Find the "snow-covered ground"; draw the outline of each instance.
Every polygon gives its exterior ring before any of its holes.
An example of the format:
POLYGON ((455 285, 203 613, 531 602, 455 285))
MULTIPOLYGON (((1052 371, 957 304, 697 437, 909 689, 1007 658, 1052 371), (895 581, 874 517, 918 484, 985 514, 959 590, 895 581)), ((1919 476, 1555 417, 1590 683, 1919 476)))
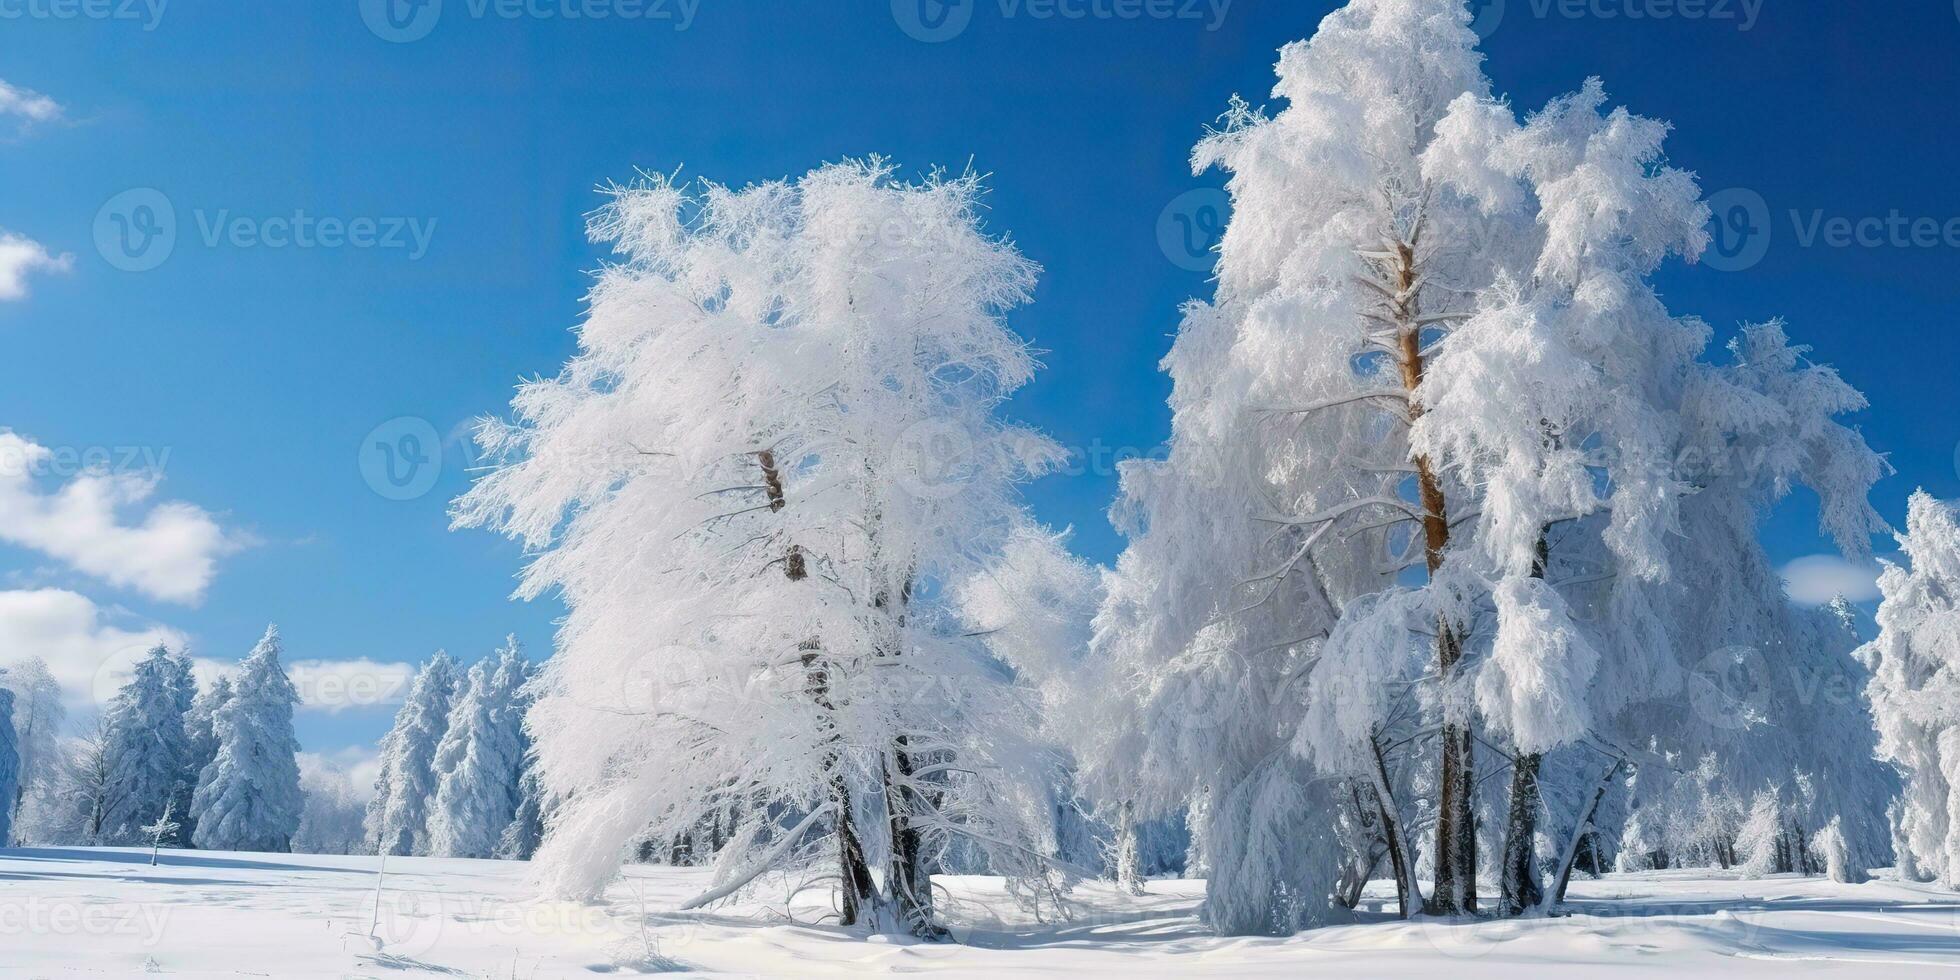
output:
POLYGON ((635 868, 601 907, 533 900, 520 863, 392 858, 375 941, 375 858, 169 852, 151 869, 147 853, 102 848, 0 851, 0 974, 6 977, 168 975, 207 977, 473 977, 524 980, 685 971, 777 977, 927 972, 938 976, 1161 977, 1517 977, 1522 968, 1558 968, 1566 975, 1775 977, 1822 972, 1848 976, 1951 975, 1960 968, 1960 896, 1928 886, 1881 882, 1855 887, 1796 877, 1747 882, 1703 873, 1667 872, 1576 882, 1573 895, 1582 914, 1558 920, 1460 925, 1394 922, 1370 912, 1362 922, 1283 939, 1218 939, 1193 920, 1200 882, 1153 882, 1149 896, 1133 900, 1096 885, 1082 889, 1074 919, 1043 924, 1018 915, 993 879, 943 879, 957 921, 959 944, 867 942, 816 923, 824 904, 814 892, 792 905, 757 903, 694 915, 669 911, 707 883, 703 872, 635 868))

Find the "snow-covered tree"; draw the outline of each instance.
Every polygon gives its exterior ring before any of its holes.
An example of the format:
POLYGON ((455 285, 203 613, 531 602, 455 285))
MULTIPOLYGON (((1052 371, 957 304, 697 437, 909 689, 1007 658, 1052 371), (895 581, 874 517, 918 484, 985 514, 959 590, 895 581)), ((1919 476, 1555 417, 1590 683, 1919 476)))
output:
MULTIPOLYGON (((186 775, 193 798, 218 750, 215 722, 217 713, 234 695, 230 677, 219 676, 197 693, 185 718, 186 740, 186 775)), ((177 819, 181 824, 180 837, 187 841, 195 839, 196 822, 189 802, 179 812, 177 819)))
POLYGON ((1910 501, 1907 528, 1899 539, 1907 563, 1886 565, 1879 582, 1883 600, 1878 613, 1879 636, 1860 653, 1873 670, 1869 690, 1880 737, 1880 753, 1904 775, 1904 794, 1892 812, 1897 868, 1906 880, 1936 880, 1951 888, 1960 888, 1960 513, 1921 490, 1910 501))
POLYGON ((525 703, 522 691, 531 670, 513 636, 492 660, 472 666, 464 692, 453 708, 445 734, 434 757, 434 769, 439 775, 439 789, 429 817, 429 854, 446 857, 493 858, 505 832, 517 815, 527 742, 523 730, 525 703))
POLYGON ((398 711, 392 728, 380 744, 380 767, 372 798, 367 805, 366 825, 369 844, 379 855, 429 854, 428 813, 440 786, 434 763, 436 751, 446 732, 457 693, 457 668, 452 658, 439 650, 419 671, 403 705, 398 711))
MULTIPOLYGON (((22 774, 20 744, 15 725, 16 700, 13 690, 0 685, 0 801, 18 799, 22 774)), ((0 808, 0 841, 11 841, 14 837, 14 809, 10 807, 0 808)))
POLYGON ((547 801, 541 777, 531 757, 527 757, 519 783, 517 808, 512 820, 499 839, 494 856, 500 859, 530 861, 542 842, 547 821, 547 801))
POLYGON ((181 690, 177 663, 166 648, 158 646, 135 665, 134 673, 107 709, 107 761, 111 780, 110 795, 116 802, 105 814, 101 840, 109 843, 134 844, 151 842, 141 828, 153 824, 178 796, 188 757, 184 710, 188 701, 181 690))
POLYGON ((292 841, 292 851, 305 854, 368 854, 368 841, 364 826, 366 796, 343 769, 312 755, 302 755, 299 760, 301 787, 304 803, 299 824, 292 841))
POLYGON ((276 626, 271 626, 236 671, 233 697, 215 714, 214 725, 219 751, 201 779, 193 800, 196 846, 201 849, 288 852, 303 809, 293 716, 298 696, 280 661, 281 643, 276 626))
POLYGON ((61 768, 61 757, 58 734, 66 715, 59 685, 41 657, 31 657, 7 667, 0 675, 0 686, 14 693, 14 722, 20 765, 17 786, 9 805, 9 819, 14 836, 6 841, 11 844, 24 840, 22 835, 29 829, 24 818, 30 798, 45 804, 55 791, 61 768))
POLYGON ((992 870, 1023 882, 1043 880, 1048 793, 1033 777, 1051 769, 1014 736, 1031 728, 1024 705, 976 642, 946 630, 941 584, 959 580, 1020 518, 1015 483, 1060 458, 1051 442, 997 420, 998 406, 1033 375, 1033 358, 1000 316, 1028 298, 1035 269, 1009 245, 982 232, 977 175, 900 182, 883 161, 830 165, 795 181, 691 192, 660 178, 617 192, 591 229, 620 253, 594 288, 578 354, 558 377, 522 387, 513 424, 487 423, 478 436, 501 465, 456 505, 458 524, 504 529, 536 551, 520 594, 560 593, 570 608, 531 720, 545 785, 558 807, 538 861, 559 891, 593 894, 644 839, 679 840, 719 812, 745 819, 721 854, 714 899, 773 869, 819 860, 837 870, 844 923, 932 934, 930 866, 954 837, 983 850, 992 870))

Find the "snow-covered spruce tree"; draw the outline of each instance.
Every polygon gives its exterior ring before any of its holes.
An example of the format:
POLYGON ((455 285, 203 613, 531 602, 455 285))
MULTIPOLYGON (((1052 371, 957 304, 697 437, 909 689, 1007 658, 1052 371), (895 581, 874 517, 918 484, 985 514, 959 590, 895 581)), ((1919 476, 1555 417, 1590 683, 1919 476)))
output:
POLYGON ((519 781, 517 809, 512 821, 505 829, 498 842, 494 856, 500 859, 528 861, 532 859, 542 842, 547 820, 547 800, 541 778, 531 755, 527 753, 525 764, 519 781))
POLYGON ((161 825, 173 828, 163 841, 167 846, 187 847, 194 832, 194 823, 189 816, 193 796, 204 765, 208 760, 197 757, 190 744, 194 728, 192 717, 200 691, 195 674, 194 661, 186 651, 180 649, 171 656, 168 674, 169 686, 174 698, 176 714, 181 720, 184 737, 181 765, 171 799, 172 817, 161 825))
POLYGON ((155 822, 176 797, 185 773, 188 745, 176 664, 168 650, 159 645, 135 665, 133 674, 106 711, 107 725, 106 755, 111 782, 109 796, 116 802, 104 813, 103 842, 134 845, 150 841, 141 828, 155 822))
POLYGON ((558 377, 522 387, 513 424, 486 423, 479 439, 503 463, 457 504, 457 523, 506 530, 537 552, 520 594, 561 593, 570 608, 531 718, 545 788, 558 805, 538 860, 552 886, 573 893, 596 893, 640 840, 677 841, 717 813, 743 813, 705 901, 736 891, 766 871, 819 861, 836 870, 843 923, 932 934, 929 867, 953 836, 980 846, 993 872, 1037 882, 1048 872, 1039 844, 1050 824, 1038 778, 1048 761, 1021 756, 1026 709, 977 643, 946 628, 940 585, 961 578, 1020 518, 1015 483, 1059 458, 1051 442, 997 420, 999 404, 1032 376, 1034 361, 1000 314, 1027 300, 1035 269, 1010 246, 981 232, 976 175, 901 183, 877 160, 827 166, 795 181, 692 193, 661 178, 616 193, 591 228, 621 256, 594 287, 578 354, 558 377))
POLYGON ((420 669, 390 731, 380 744, 380 770, 367 808, 366 825, 369 843, 377 854, 398 856, 429 853, 428 811, 440 787, 434 764, 435 753, 446 732, 458 688, 457 666, 445 652, 439 651, 420 669))
POLYGON ((1906 880, 1936 880, 1948 888, 1960 888, 1960 516, 1953 507, 1921 491, 1911 497, 1906 531, 1898 538, 1907 564, 1887 566, 1879 579, 1883 600, 1878 613, 1879 636, 1860 653, 1873 668, 1869 691, 1880 738, 1880 753, 1904 776, 1904 794, 1891 814, 1898 872, 1906 880))
POLYGON ((521 691, 529 676, 529 667, 513 636, 493 661, 480 662, 471 668, 465 690, 451 713, 448 727, 435 755, 433 767, 440 777, 435 803, 429 814, 429 853, 442 857, 493 858, 505 831, 516 817, 526 741, 522 728, 525 703, 521 691))
MULTIPOLYGON (((233 689, 230 677, 219 676, 197 693, 185 718, 186 736, 186 776, 190 789, 190 799, 194 799, 196 790, 217 754, 218 746, 215 724, 216 713, 232 698, 233 689)), ((175 818, 180 824, 179 836, 186 841, 195 840, 196 820, 188 799, 175 818)))
POLYGON ((219 747, 192 800, 197 832, 194 841, 200 849, 287 852, 300 821, 303 804, 297 758, 299 747, 293 730, 293 712, 299 698, 281 663, 281 644, 276 626, 271 626, 236 671, 233 696, 217 713, 213 723, 219 747))
MULTIPOLYGON (((62 762, 58 733, 66 713, 59 686, 42 657, 31 657, 5 669, 0 675, 0 686, 14 693, 13 723, 20 762, 20 773, 12 800, 0 799, 8 808, 13 837, 0 839, 12 846, 28 841, 27 807, 31 796, 44 810, 56 790, 62 762)), ((33 843, 54 843, 34 838, 33 843)))

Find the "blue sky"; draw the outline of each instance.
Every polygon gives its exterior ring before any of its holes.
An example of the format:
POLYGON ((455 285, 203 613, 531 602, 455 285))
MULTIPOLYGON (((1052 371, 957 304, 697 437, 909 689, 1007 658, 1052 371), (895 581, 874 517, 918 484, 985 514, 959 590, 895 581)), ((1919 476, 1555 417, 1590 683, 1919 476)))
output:
MULTIPOLYGON (((446 501, 468 484, 463 425, 506 404, 513 382, 564 361, 595 252, 581 232, 597 186, 647 168, 740 183, 789 175, 844 156, 883 153, 909 168, 974 166, 993 175, 990 222, 1046 268, 1036 303, 1013 320, 1046 353, 1047 370, 1013 409, 1084 454, 1083 470, 1031 489, 1037 512, 1101 561, 1120 546, 1102 513, 1115 489, 1109 459, 1154 449, 1167 433, 1166 382, 1156 371, 1183 299, 1206 292, 1205 274, 1178 243, 1213 225, 1188 149, 1236 91, 1263 102, 1278 46, 1309 34, 1333 0, 976 0, 943 8, 934 0, 532 0, 526 5, 465 0, 388 11, 353 0, 67 4, 53 0, 0 0, 0 230, 46 250, 11 295, 0 262, 0 425, 52 452, 32 482, 0 491, 39 531, 0 530, 3 637, 73 658, 64 675, 87 683, 96 659, 158 635, 188 641, 202 657, 234 661, 276 620, 293 661, 319 660, 328 679, 447 650, 473 660, 514 632, 537 654, 548 649, 555 606, 507 600, 521 554, 495 536, 446 530, 446 501), (88 451, 129 478, 92 486, 123 506, 56 494, 88 451), (60 104, 52 117, 23 91, 60 104)), ((1960 13, 1945 0, 1852 5, 1753 0, 1485 0, 1490 75, 1523 108, 1601 75, 1617 102, 1676 123, 1671 160, 1698 173, 1733 224, 1729 267, 1669 268, 1660 279, 1671 308, 1701 314, 1725 336, 1740 322, 1779 315, 1876 403, 1859 424, 1901 472, 1879 487, 1880 509, 1897 520, 1913 487, 1960 496, 1951 380, 1960 342, 1949 325, 1960 291, 1960 187, 1951 178, 1960 86, 1960 13)), ((387 706, 301 713, 301 741, 320 752, 372 744, 392 714, 387 706)), ((1823 550, 1798 499, 1768 529, 1779 562, 1823 550)))

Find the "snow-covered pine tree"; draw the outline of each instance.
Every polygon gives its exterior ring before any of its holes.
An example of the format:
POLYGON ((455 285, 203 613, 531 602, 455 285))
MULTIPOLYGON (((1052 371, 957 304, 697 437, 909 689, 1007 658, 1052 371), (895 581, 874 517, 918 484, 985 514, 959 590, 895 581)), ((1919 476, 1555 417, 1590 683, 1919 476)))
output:
POLYGON ((195 845, 201 849, 288 852, 303 809, 293 716, 298 696, 280 661, 281 644, 277 626, 271 626, 236 671, 233 697, 215 714, 214 725, 219 751, 202 778, 192 801, 196 827, 195 845))
POLYGON ((528 861, 532 859, 542 842, 546 825, 547 802, 541 777, 531 757, 528 754, 519 783, 519 795, 516 813, 500 838, 494 856, 500 859, 528 861))
MULTIPOLYGON (((186 716, 186 776, 193 799, 218 751, 215 719, 218 712, 233 697, 233 686, 230 677, 220 675, 197 693, 186 716)), ((186 841, 195 841, 196 821, 192 806, 187 803, 176 818, 181 825, 179 836, 186 841)))
POLYGON ((195 674, 194 660, 181 648, 171 656, 168 675, 169 685, 174 697, 177 714, 183 720, 184 736, 184 756, 172 798, 173 819, 167 822, 174 826, 163 843, 170 846, 188 846, 195 828, 188 816, 196 787, 207 759, 201 758, 191 745, 191 738, 196 726, 191 722, 200 690, 195 674))
POLYGON ((1906 531, 1898 538, 1907 563, 1886 565, 1880 580, 1879 636, 1860 653, 1872 667, 1869 693, 1880 736, 1880 752, 1904 777, 1904 794, 1891 813, 1898 871, 1905 880, 1936 880, 1948 888, 1960 888, 1960 645, 1954 641, 1960 634, 1960 516, 1953 507, 1920 490, 1911 498, 1906 531))
POLYGON ((380 744, 380 768, 374 788, 374 795, 367 805, 366 826, 369 843, 378 855, 428 854, 428 811, 440 786, 434 766, 435 753, 446 732, 458 685, 457 667, 446 652, 438 651, 419 671, 390 731, 380 744))
POLYGON ((0 676, 0 686, 13 692, 15 701, 13 718, 20 764, 20 773, 14 796, 7 802, 13 837, 4 839, 10 847, 25 842, 27 805, 31 796, 46 811, 57 788, 62 767, 62 756, 57 738, 66 713, 59 686, 42 657, 30 657, 7 668, 0 676))
POLYGON ((540 554, 525 575, 522 595, 558 590, 570 608, 532 720, 547 792, 561 803, 538 860, 559 891, 593 894, 642 840, 676 841, 720 812, 744 813, 705 901, 736 891, 768 869, 821 860, 837 870, 844 923, 931 935, 929 857, 951 836, 983 848, 994 871, 1029 882, 1048 875, 1036 843, 1049 833, 1044 790, 1026 784, 1046 763, 1017 756, 1031 721, 977 643, 946 631, 939 584, 957 580, 1020 519, 1015 483, 1060 458, 1052 443, 995 417, 1005 397, 1030 379, 1035 363, 1000 314, 1027 300, 1035 269, 1009 245, 982 233, 977 175, 900 182, 877 160, 827 166, 795 181, 693 194, 660 178, 617 192, 592 227, 621 257, 599 277, 577 355, 558 378, 526 384, 515 399, 516 424, 485 424, 479 441, 503 463, 457 504, 457 523, 511 532, 540 554))
POLYGON ((523 687, 529 676, 529 666, 513 636, 491 661, 480 662, 471 668, 465 690, 451 713, 448 727, 435 755, 434 769, 439 775, 439 790, 429 816, 429 853, 442 857, 494 858, 501 839, 517 815, 527 743, 523 731, 523 687))
POLYGON ((134 673, 107 709, 107 761, 111 782, 108 794, 115 802, 104 815, 103 840, 110 843, 137 844, 150 842, 141 828, 155 823, 177 796, 188 757, 186 727, 177 665, 167 649, 159 645, 135 665, 134 673))

